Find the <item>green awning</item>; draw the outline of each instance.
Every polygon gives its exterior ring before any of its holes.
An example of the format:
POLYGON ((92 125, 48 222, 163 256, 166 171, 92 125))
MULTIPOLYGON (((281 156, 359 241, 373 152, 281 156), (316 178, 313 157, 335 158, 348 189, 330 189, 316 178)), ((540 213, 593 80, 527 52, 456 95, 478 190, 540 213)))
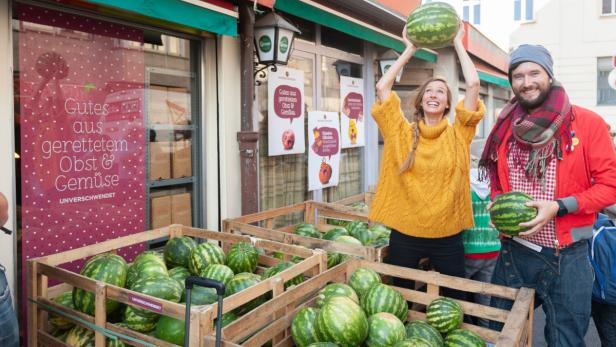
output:
POLYGON ((222 35, 237 36, 237 18, 230 15, 195 5, 179 0, 86 0, 87 2, 110 7, 178 24, 189 27, 222 35))
MULTIPOLYGON (((298 0, 285 0, 276 2, 274 6, 276 10, 282 11, 315 23, 340 31, 357 38, 401 52, 406 48, 402 41, 351 21, 324 10, 298 0)), ((437 62, 437 55, 424 50, 418 50, 414 57, 427 61, 432 62, 437 62)))
POLYGON ((510 85, 508 80, 500 77, 495 76, 485 72, 478 70, 479 79, 487 83, 489 83, 505 88, 510 88, 510 85))

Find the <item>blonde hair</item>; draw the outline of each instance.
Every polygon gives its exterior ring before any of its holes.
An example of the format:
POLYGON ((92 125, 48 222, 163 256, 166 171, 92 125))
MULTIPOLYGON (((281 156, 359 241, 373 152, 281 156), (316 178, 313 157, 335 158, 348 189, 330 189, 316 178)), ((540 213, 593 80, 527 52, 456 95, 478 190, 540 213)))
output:
POLYGON ((443 82, 447 89, 447 99, 448 105, 445 109, 444 116, 448 115, 451 107, 452 95, 451 91, 447 82, 443 77, 436 76, 427 80, 417 89, 417 93, 414 100, 414 104, 415 110, 412 117, 413 142, 412 148, 407 157, 401 166, 399 172, 400 174, 412 168, 414 161, 416 151, 419 141, 420 134, 419 129, 419 122, 425 118, 422 106, 422 100, 428 85, 432 82, 437 81, 443 82))

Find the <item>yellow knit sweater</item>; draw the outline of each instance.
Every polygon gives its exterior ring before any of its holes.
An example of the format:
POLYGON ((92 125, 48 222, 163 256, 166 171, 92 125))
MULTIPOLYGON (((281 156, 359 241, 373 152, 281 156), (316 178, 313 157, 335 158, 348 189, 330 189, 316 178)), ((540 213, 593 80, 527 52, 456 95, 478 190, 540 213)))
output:
POLYGON ((371 205, 370 219, 384 224, 405 234, 417 237, 432 238, 446 237, 457 234, 462 230, 473 226, 470 186, 470 144, 475 134, 476 127, 485 113, 485 105, 479 100, 477 111, 473 112, 464 109, 463 99, 457 106, 454 126, 450 125, 446 116, 438 125, 428 126, 422 121, 419 122, 420 137, 415 156, 413 167, 400 174, 400 168, 412 148, 414 123, 410 123, 403 115, 398 95, 393 91, 388 99, 381 103, 377 102, 372 109, 372 114, 378 125, 384 140, 384 146, 378 183, 375 197, 371 205))

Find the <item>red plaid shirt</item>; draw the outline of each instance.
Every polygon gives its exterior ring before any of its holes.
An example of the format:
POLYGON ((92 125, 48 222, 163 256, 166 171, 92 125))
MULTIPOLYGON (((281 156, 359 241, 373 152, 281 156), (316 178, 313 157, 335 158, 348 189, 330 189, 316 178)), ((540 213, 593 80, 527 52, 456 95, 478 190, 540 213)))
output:
MULTIPOLYGON (((537 180, 530 180, 525 176, 524 167, 528 161, 529 151, 519 146, 516 141, 512 141, 509 148, 509 155, 507 159, 507 163, 510 174, 509 181, 511 190, 525 193, 537 200, 554 200, 555 196, 556 178, 556 160, 551 160, 545 174, 545 187, 537 180), (516 157, 521 159, 519 163, 514 162, 516 157)), ((556 238, 555 231, 555 222, 553 218, 539 231, 529 236, 519 236, 522 238, 544 247, 555 248, 555 242, 556 238)))

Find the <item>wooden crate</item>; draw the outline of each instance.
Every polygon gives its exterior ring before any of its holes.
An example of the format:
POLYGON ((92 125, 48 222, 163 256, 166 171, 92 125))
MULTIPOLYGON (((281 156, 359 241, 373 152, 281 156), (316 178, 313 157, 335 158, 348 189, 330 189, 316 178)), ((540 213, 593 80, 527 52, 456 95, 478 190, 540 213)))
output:
POLYGON ((321 249, 326 251, 343 253, 373 261, 382 261, 387 254, 388 246, 359 246, 339 243, 332 241, 292 234, 297 223, 274 228, 277 218, 287 218, 291 215, 302 215, 302 222, 314 224, 319 231, 325 232, 336 226, 327 224, 327 219, 358 220, 369 222, 367 215, 347 206, 313 201, 307 201, 290 206, 273 209, 223 221, 223 228, 224 232, 243 234, 288 244, 300 245, 312 249, 321 249))
MULTIPOLYGON (((343 205, 345 206, 349 206, 355 203, 361 202, 366 204, 369 207, 371 204, 375 194, 374 192, 365 192, 367 193, 362 193, 355 195, 333 202, 335 204, 343 205)), ((361 211, 361 208, 356 210, 361 211)))
MULTIPOLYGON (((116 251, 121 248, 167 237, 189 236, 210 241, 219 241, 225 249, 238 242, 248 242, 268 252, 279 252, 288 257, 299 256, 303 261, 271 278, 262 281, 258 284, 224 299, 223 313, 228 312, 270 291, 274 297, 284 292, 284 282, 302 274, 312 277, 326 270, 326 253, 320 250, 313 251, 302 247, 244 236, 187 227, 180 225, 173 225, 168 227, 147 231, 48 256, 28 260, 28 336, 29 346, 67 346, 50 335, 47 320, 49 307, 73 316, 102 328, 137 339, 143 342, 125 341, 137 346, 152 345, 170 347, 174 345, 143 334, 108 323, 104 307, 107 298, 129 305, 136 306, 131 302, 138 298, 159 307, 155 312, 178 319, 185 320, 185 306, 87 278, 76 273, 62 269, 59 265, 103 253, 116 251), (94 317, 57 304, 52 299, 75 286, 94 293, 96 309, 94 317), (61 283, 50 287, 49 280, 61 283)), ((216 317, 217 303, 212 305, 192 306, 190 314, 190 346, 209 346, 203 337, 214 333, 213 322, 216 317)), ((259 269, 277 264, 281 260, 265 255, 259 255, 259 269)), ((96 347, 105 347, 106 338, 103 333, 96 331, 96 347)), ((71 319, 78 324, 85 326, 77 319, 71 319)))
POLYGON ((225 327, 222 332, 225 346, 247 346, 252 347, 261 346, 274 338, 273 347, 288 347, 293 345, 290 329, 293 318, 300 309, 309 306, 314 306, 317 293, 329 283, 336 282, 346 283, 354 270, 360 267, 369 267, 385 278, 392 276, 425 282, 427 286, 426 292, 393 287, 401 292, 409 303, 408 320, 425 319, 425 313, 414 309, 415 304, 425 306, 438 297, 439 288, 444 287, 453 288, 471 293, 481 293, 509 299, 514 302, 512 309, 508 311, 465 301, 458 301, 467 315, 484 318, 504 323, 504 329, 500 332, 470 324, 463 323, 462 328, 469 329, 497 347, 530 346, 532 342, 532 330, 534 290, 526 288, 515 289, 466 279, 443 275, 437 273, 411 269, 357 259, 353 259, 339 265, 291 289, 264 305, 225 327))

